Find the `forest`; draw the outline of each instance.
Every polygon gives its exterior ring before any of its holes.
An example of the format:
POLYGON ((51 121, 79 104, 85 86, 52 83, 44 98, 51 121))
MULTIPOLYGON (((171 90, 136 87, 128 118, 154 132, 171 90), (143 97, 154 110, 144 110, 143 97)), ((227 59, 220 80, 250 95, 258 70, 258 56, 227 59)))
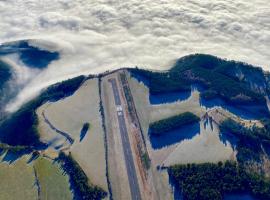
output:
POLYGON ((61 151, 57 160, 61 165, 62 166, 64 171, 69 175, 71 187, 73 190, 75 197, 74 199, 87 200, 100 200, 106 197, 107 193, 101 188, 90 184, 88 179, 86 175, 77 162, 72 158, 71 154, 67 155, 66 155, 62 152, 61 151))
POLYGON ((237 146, 236 144, 237 152, 237 158, 239 162, 243 163, 250 160, 260 161, 260 156, 263 152, 263 147, 268 148, 270 147, 270 131, 269 120, 265 119, 264 118, 263 122, 265 125, 261 128, 254 126, 250 128, 247 128, 231 119, 226 119, 220 126, 220 130, 222 134, 231 134, 235 137, 237 138, 237 146))
POLYGON ((157 136, 163 134, 164 134, 169 131, 176 129, 188 124, 199 122, 200 118, 190 112, 187 112, 174 116, 164 119, 160 120, 150 124, 149 131, 150 129, 149 133, 152 135, 156 135, 157 136))
POLYGON ((257 68, 244 63, 224 60, 211 55, 199 54, 195 54, 180 58, 171 69, 165 72, 153 72, 136 68, 134 69, 130 69, 131 74, 135 77, 143 77, 148 83, 150 94, 163 93, 168 93, 174 91, 190 90, 190 86, 193 84, 199 84, 205 89, 201 96, 202 98, 212 98, 219 97, 229 103, 236 104, 254 104, 261 105, 266 111, 266 103, 262 92, 251 87, 251 77, 254 77, 252 81, 262 85, 265 91, 268 91, 266 76, 261 68, 257 68), (243 73, 244 77, 240 78, 236 73, 243 73))
POLYGON ((261 199, 270 199, 270 182, 262 177, 258 175, 253 173, 249 173, 240 165, 235 162, 226 161, 225 163, 220 162, 216 164, 211 163, 178 165, 173 166, 168 169, 170 177, 176 186, 182 193, 184 199, 189 200, 207 200, 212 199, 219 200, 223 199, 225 194, 236 193, 243 193, 250 194, 261 199))

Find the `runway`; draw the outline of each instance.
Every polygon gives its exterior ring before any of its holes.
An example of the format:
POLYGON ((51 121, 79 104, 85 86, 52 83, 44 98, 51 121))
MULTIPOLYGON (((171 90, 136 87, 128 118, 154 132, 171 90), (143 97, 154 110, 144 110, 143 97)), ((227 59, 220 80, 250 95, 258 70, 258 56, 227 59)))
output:
MULTIPOLYGON (((121 137, 124 154, 129 183, 131 194, 132 200, 141 200, 141 196, 138 182, 135 167, 131 149, 128 133, 124 116, 123 111, 120 111, 116 112, 117 116, 118 116, 118 120, 121 137)), ((115 105, 117 106, 121 106, 121 101, 119 91, 117 85, 117 83, 115 79, 110 79, 109 82, 111 83, 114 95, 115 105)))

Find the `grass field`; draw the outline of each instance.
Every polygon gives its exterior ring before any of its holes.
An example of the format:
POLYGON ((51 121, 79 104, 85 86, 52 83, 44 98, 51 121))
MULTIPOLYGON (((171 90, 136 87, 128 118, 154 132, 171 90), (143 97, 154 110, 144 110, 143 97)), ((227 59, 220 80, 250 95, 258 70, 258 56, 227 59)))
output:
POLYGON ((0 165, 0 200, 19 200, 17 199, 29 200, 33 199, 34 200, 38 198, 37 188, 35 185, 35 179, 34 172, 32 164, 27 164, 29 157, 25 156, 11 164, 5 163, 7 162, 1 162, 0 165))
POLYGON ((59 101, 42 105, 37 111, 39 118, 39 124, 38 126, 41 140, 44 142, 48 142, 53 141, 51 148, 64 144, 64 148, 70 145, 65 145, 65 138, 60 135, 53 130, 46 124, 42 115, 43 110, 49 121, 58 129, 65 132, 73 138, 74 142, 69 149, 71 151, 73 158, 77 161, 92 183, 101 187, 105 190, 107 190, 106 172, 104 141, 104 135, 101 123, 101 118, 99 110, 99 105, 98 80, 95 78, 87 80, 73 95, 59 101), (81 131, 85 123, 91 124, 91 128, 86 133, 82 139, 81 136, 81 131))
POLYGON ((69 188, 69 183, 68 176, 63 174, 63 171, 59 168, 60 166, 55 162, 54 164, 52 161, 42 157, 40 157, 35 161, 34 166, 34 167, 36 171, 40 186, 40 199, 43 200, 47 200, 51 199, 56 200, 67 200, 72 199, 72 194, 69 188))

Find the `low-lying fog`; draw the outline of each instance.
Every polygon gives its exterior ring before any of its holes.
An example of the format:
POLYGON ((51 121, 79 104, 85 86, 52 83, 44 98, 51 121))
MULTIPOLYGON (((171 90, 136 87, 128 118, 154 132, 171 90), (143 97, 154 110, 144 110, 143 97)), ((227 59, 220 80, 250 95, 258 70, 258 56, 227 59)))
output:
MULTIPOLYGON (((14 111, 23 103, 34 96, 43 88, 56 82, 82 74, 96 73, 115 68, 136 66, 153 69, 164 69, 170 67, 177 58, 192 53, 207 53, 230 59, 238 60, 261 66, 268 71, 270 60, 270 53, 269 49, 270 39, 270 6, 268 0, 255 0, 251 1, 239 0, 219 0, 215 1, 209 0, 202 1, 198 0, 185 0, 181 1, 169 0, 132 0, 128 1, 112 0, 98 0, 94 1, 82 0, 1 0, 0 4, 0 43, 25 39, 35 39, 31 44, 49 50, 56 50, 60 52, 60 59, 51 63, 48 67, 37 73, 30 70, 17 70, 17 76, 27 79, 22 89, 16 98, 8 104, 7 111, 14 111)), ((6 58, 16 64, 21 63, 13 57, 6 58)))

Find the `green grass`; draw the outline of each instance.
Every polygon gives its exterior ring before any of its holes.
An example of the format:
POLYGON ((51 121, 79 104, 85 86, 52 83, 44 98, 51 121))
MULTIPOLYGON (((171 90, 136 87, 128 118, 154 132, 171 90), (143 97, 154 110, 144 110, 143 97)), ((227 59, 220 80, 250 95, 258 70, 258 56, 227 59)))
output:
POLYGON ((36 170, 37 176, 40 186, 40 195, 41 199, 67 200, 72 199, 72 194, 69 188, 69 183, 68 176, 64 174, 62 170, 61 171, 60 166, 58 163, 54 163, 46 158, 40 157, 35 161, 34 166, 36 170))
POLYGON ((27 159, 28 161, 29 157, 22 157, 22 158, 16 161, 16 162, 9 165, 9 164, 2 162, 0 164, 0 179, 1 177, 0 186, 0 200, 7 200, 30 199, 37 199, 38 194, 37 193, 37 187, 33 184, 35 183, 35 179, 33 167, 31 164, 27 165, 27 159))
POLYGON ((147 153, 143 153, 142 157, 142 161, 145 168, 148 169, 149 169, 151 165, 151 161, 147 153))

